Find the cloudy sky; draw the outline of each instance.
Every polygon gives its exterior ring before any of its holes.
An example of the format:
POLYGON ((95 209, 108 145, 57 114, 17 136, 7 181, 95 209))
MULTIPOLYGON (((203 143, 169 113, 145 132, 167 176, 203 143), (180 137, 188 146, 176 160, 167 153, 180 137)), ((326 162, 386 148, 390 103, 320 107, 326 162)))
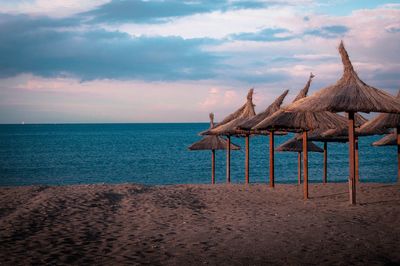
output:
POLYGON ((359 75, 368 84, 396 94, 400 86, 400 1, 364 0, 247 0, 243 1, 231 0, 164 0, 129 1, 115 0, 0 0, 0 123, 16 123, 129 122, 186 122, 207 121, 209 112, 214 111, 218 120, 241 105, 249 88, 254 86, 256 111, 264 110, 284 89, 289 89, 288 102, 304 85, 311 71, 316 75, 311 92, 337 81, 343 68, 336 48, 342 38, 359 75))

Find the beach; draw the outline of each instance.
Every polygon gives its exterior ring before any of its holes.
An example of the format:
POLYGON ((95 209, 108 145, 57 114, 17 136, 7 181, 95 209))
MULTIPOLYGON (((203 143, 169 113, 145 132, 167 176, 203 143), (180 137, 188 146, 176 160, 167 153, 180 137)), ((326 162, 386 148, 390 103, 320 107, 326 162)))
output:
POLYGON ((65 265, 129 265, 141 264, 156 265, 318 265, 388 265, 400 263, 400 185, 361 183, 358 187, 358 205, 350 206, 348 198, 348 185, 344 183, 310 184, 310 200, 302 200, 302 186, 278 184, 273 190, 265 184, 240 184, 148 186, 128 184, 106 185, 37 186, 0 187, 0 265, 52 264, 65 265))

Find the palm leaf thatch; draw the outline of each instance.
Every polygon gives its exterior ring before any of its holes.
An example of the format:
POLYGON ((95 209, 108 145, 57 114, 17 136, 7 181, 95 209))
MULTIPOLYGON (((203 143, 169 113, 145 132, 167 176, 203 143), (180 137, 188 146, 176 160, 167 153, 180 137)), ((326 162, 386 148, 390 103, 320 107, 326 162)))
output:
MULTIPOLYGON (((192 144, 189 148, 189 150, 225 150, 227 146, 227 141, 221 137, 213 135, 208 135, 210 136, 205 136, 199 141, 192 144)), ((239 146, 232 143, 230 144, 231 150, 240 150, 240 146, 239 146)))
POLYGON ((353 67, 343 43, 342 41, 339 46, 339 52, 341 56, 344 69, 342 77, 335 84, 316 92, 312 96, 299 100, 299 104, 290 108, 290 111, 319 111, 342 112, 367 112, 400 113, 400 101, 389 94, 366 84, 359 78, 353 67))
MULTIPOLYGON (((395 114, 381 113, 383 114, 379 114, 375 117, 366 123, 360 128, 358 133, 361 135, 379 135, 387 133, 386 129, 391 128, 396 128, 400 126, 400 114, 395 114)), ((396 98, 400 101, 400 90, 396 98)))
MULTIPOLYGON (((314 130, 309 133, 309 135, 308 139, 313 141, 332 142, 347 142, 348 140, 348 131, 347 124, 342 127, 338 127, 333 129, 323 130, 314 130)), ((357 113, 355 115, 355 127, 359 128, 363 125, 369 121, 361 115, 357 113)), ((358 135, 358 131, 357 130, 356 135, 358 135)))
POLYGON ((238 129, 247 130, 249 130, 267 117, 278 111, 284 99, 287 95, 289 91, 290 90, 285 90, 279 97, 275 99, 275 101, 266 108, 264 112, 259 113, 246 121, 245 121, 238 126, 238 129))
MULTIPOLYGON (((291 139, 290 139, 276 148, 275 150, 279 152, 302 152, 303 150, 303 144, 301 140, 299 140, 295 137, 291 139)), ((322 149, 313 143, 312 142, 308 142, 307 144, 307 148, 309 152, 318 152, 322 153, 323 151, 323 149, 322 149)))
MULTIPOLYGON (((326 135, 328 136, 322 135, 328 130, 321 129, 323 130, 319 129, 318 130, 314 130, 310 131, 308 135, 308 139, 309 141, 324 142, 339 142, 343 143, 348 142, 348 138, 345 136, 336 136, 326 135)), ((296 138, 299 140, 303 139, 302 138, 302 135, 300 135, 296 138)), ((333 130, 335 129, 330 129, 327 131, 333 130)))
POLYGON ((309 79, 308 80, 305 86, 299 93, 292 102, 292 103, 296 102, 296 101, 306 97, 308 93, 312 80, 312 79, 316 76, 312 74, 314 73, 310 73, 309 79))
MULTIPOLYGON (((225 150, 227 147, 227 141, 221 137, 213 135, 203 137, 200 141, 194 143, 190 146, 187 148, 190 150, 225 150)), ((214 114, 210 112, 209 118, 210 116, 210 129, 214 128, 214 114)), ((232 151, 233 150, 240 150, 240 146, 231 143, 230 146, 232 151)))
POLYGON ((396 146, 397 144, 397 135, 395 133, 391 133, 386 135, 382 138, 379 140, 372 143, 373 146, 396 146))
MULTIPOLYGON (((330 129, 325 131, 321 133, 321 137, 324 138, 330 139, 331 138, 346 138, 344 139, 348 140, 348 129, 346 128, 339 128, 337 129, 330 129)), ((355 136, 360 137, 360 136, 379 135, 388 134, 392 132, 388 129, 383 129, 377 130, 371 133, 362 133, 361 134, 360 129, 356 129, 355 132, 355 136)))
POLYGON ((199 134, 204 135, 228 135, 226 136, 235 135, 242 135, 241 131, 237 129, 238 125, 251 118, 255 116, 254 106, 252 99, 254 89, 250 89, 247 96, 247 100, 245 104, 236 111, 228 116, 221 122, 215 127, 199 134))
MULTIPOLYGON (((355 115, 355 136, 359 136, 378 135, 389 134, 390 130, 386 128, 374 128, 373 130, 367 131, 362 132, 361 130, 365 125, 369 124, 370 121, 366 120, 364 117, 357 113, 355 115)), ((348 128, 346 127, 341 127, 343 128, 330 129, 325 131, 321 133, 321 137, 324 138, 330 139, 331 138, 340 138, 344 137, 344 138, 348 139, 348 128)))
MULTIPOLYGON (((338 115, 330 112, 291 112, 284 109, 281 109, 271 116, 264 120, 254 127, 255 130, 279 130, 297 132, 313 130, 318 129, 322 130, 326 130, 334 128, 341 128, 345 126, 347 121, 344 117, 338 115)), ((298 105, 301 100, 299 100, 289 106, 294 106, 298 105)))

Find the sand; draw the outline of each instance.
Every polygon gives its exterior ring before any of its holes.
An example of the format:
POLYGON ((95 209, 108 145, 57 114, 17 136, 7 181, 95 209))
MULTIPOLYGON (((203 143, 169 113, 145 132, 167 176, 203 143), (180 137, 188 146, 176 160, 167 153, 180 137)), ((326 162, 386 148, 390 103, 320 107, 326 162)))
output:
POLYGON ((361 184, 358 188, 358 206, 348 205, 348 184, 310 185, 310 200, 303 201, 301 187, 294 185, 278 185, 272 190, 266 184, 242 185, 206 185, 146 186, 122 184, 110 185, 41 186, 0 188, 0 265, 46 264, 101 265, 135 265, 139 264, 158 265, 348 265, 387 265, 400 263, 400 184, 361 184))

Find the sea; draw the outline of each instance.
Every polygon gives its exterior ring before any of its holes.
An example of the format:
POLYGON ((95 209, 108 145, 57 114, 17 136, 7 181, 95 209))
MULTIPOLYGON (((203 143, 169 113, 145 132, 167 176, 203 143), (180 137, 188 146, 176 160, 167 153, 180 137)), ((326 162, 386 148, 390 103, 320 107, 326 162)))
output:
MULTIPOLYGON (((134 183, 150 185, 192 184, 206 184, 211 182, 211 151, 189 151, 187 146, 203 138, 197 134, 208 128, 209 123, 144 123, 142 124, 42 124, 0 125, 0 186, 53 185, 87 184, 104 183, 110 184, 125 183, 134 183)), ((397 181, 397 146, 374 147, 370 144, 382 136, 360 137, 359 150, 360 182, 377 182, 388 183, 397 181)), ((269 139, 265 136, 255 136, 250 138, 250 183, 267 183, 269 174, 269 139)), ((328 182, 346 182, 348 178, 348 144, 328 143, 328 182)), ((275 157, 275 183, 297 183, 297 153, 289 152, 276 152, 275 157)), ((232 138, 232 142, 242 147, 241 151, 231 151, 231 178, 233 183, 244 183, 245 177, 244 171, 245 161, 244 138, 232 138)), ((322 182, 323 172, 323 153, 309 153, 309 182, 322 182)), ((226 151, 216 151, 216 183, 226 183, 226 151)), ((275 137, 275 147, 293 137, 293 133, 288 135, 275 137)), ((315 143, 321 147, 322 143, 315 143)))

